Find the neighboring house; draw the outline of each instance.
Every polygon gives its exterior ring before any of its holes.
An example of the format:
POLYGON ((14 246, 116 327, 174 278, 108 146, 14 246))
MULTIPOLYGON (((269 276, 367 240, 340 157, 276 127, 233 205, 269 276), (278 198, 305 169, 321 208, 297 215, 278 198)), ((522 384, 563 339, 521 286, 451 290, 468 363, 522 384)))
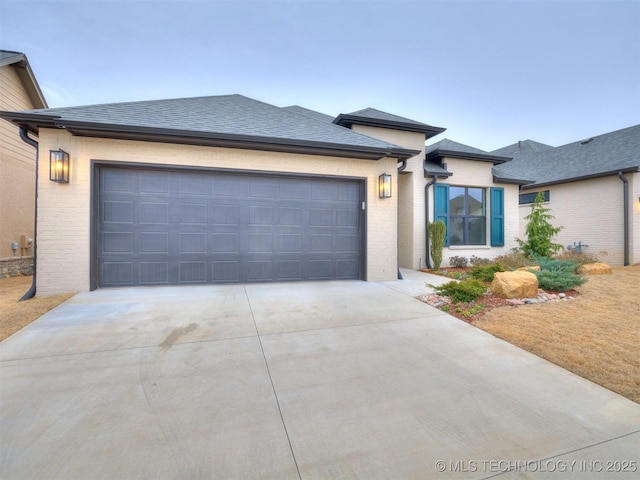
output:
POLYGON ((495 174, 506 178, 521 177, 535 180, 523 186, 520 195, 520 238, 525 239, 526 217, 530 212, 530 206, 538 192, 544 192, 546 204, 555 218, 552 224, 563 228, 554 240, 566 247, 576 244, 589 245, 583 251, 594 254, 608 263, 615 265, 628 265, 640 262, 640 124, 555 148, 529 140, 496 150, 492 154, 513 157, 513 161, 496 166, 495 174))
MULTIPOLYGON (((21 140, 18 127, 7 120, 0 119, 0 277, 18 274, 20 257, 33 255, 33 244, 28 241, 34 237, 35 201, 35 176, 36 152, 34 148, 21 140)), ((46 108, 47 104, 31 69, 27 58, 23 53, 0 50, 0 110, 20 110, 46 108)))
MULTIPOLYGON (((281 108, 238 95, 230 95, 0 113, 25 131, 39 136, 38 255, 37 293, 41 295, 111 286, 349 279, 375 281, 397 279, 398 257, 398 202, 406 197, 396 171, 406 160, 418 166, 421 176, 425 139, 444 130, 371 109, 333 118, 298 107, 281 108), (68 152, 68 184, 50 181, 50 152, 68 152), (380 198, 379 183, 382 174, 391 174, 391 198, 380 198)), ((417 217, 418 224, 401 229, 407 232, 422 230, 424 217, 417 217)))

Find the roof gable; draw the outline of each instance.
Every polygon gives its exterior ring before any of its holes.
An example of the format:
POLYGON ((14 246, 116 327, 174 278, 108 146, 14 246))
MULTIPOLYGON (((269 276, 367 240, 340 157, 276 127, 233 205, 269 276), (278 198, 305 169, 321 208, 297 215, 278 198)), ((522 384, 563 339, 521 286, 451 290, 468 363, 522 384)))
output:
POLYGON ((27 57, 24 53, 5 50, 0 50, 0 67, 5 67, 7 66, 15 68, 19 78, 33 106, 37 108, 48 108, 47 103, 29 63, 27 57))

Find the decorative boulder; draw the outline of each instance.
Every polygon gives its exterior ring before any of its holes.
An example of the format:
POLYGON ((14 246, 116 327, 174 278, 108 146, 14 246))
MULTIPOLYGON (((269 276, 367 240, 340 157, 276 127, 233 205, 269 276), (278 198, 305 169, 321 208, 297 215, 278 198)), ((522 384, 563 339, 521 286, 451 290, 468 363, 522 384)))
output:
POLYGON ((578 273, 584 275, 607 274, 612 274, 613 272, 612 267, 605 263, 595 262, 597 263, 591 263, 582 265, 578 270, 578 273))
POLYGON ((499 272, 495 273, 493 281, 491 285, 491 292, 503 298, 508 299, 535 298, 538 293, 538 279, 534 273, 522 271, 514 271, 512 272, 499 272))

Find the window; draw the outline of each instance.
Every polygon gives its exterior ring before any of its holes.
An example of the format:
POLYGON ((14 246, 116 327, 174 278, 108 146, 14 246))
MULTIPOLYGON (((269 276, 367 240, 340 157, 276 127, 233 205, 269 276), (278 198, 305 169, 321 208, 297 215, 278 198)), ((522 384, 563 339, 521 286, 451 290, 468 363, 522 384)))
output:
MULTIPOLYGON (((535 202, 536 197, 539 192, 535 192, 531 193, 527 193, 521 194, 519 196, 519 204, 521 205, 532 204, 535 202)), ((547 202, 550 201, 550 191, 548 190, 544 190, 546 191, 543 191, 544 196, 544 200, 547 202)))
MULTIPOLYGON (((434 189, 434 221, 441 220, 447 225, 446 245, 486 245, 486 227, 487 223, 486 218, 487 203, 486 198, 486 189, 477 187, 452 186, 445 184, 435 184, 434 189)), ((504 246, 504 189, 492 187, 490 190, 491 210, 490 214, 491 246, 504 246)))

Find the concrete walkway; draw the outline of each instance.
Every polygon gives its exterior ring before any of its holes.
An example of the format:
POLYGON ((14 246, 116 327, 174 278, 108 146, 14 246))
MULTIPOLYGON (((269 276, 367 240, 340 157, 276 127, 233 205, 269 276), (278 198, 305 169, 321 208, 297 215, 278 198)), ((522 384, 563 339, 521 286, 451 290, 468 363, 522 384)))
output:
POLYGON ((635 478, 640 467, 640 406, 412 298, 426 291, 423 283, 443 280, 416 272, 402 271, 406 280, 377 283, 353 281, 283 284, 107 289, 79 294, 0 344, 0 478, 5 479, 314 479, 549 478, 635 478))

